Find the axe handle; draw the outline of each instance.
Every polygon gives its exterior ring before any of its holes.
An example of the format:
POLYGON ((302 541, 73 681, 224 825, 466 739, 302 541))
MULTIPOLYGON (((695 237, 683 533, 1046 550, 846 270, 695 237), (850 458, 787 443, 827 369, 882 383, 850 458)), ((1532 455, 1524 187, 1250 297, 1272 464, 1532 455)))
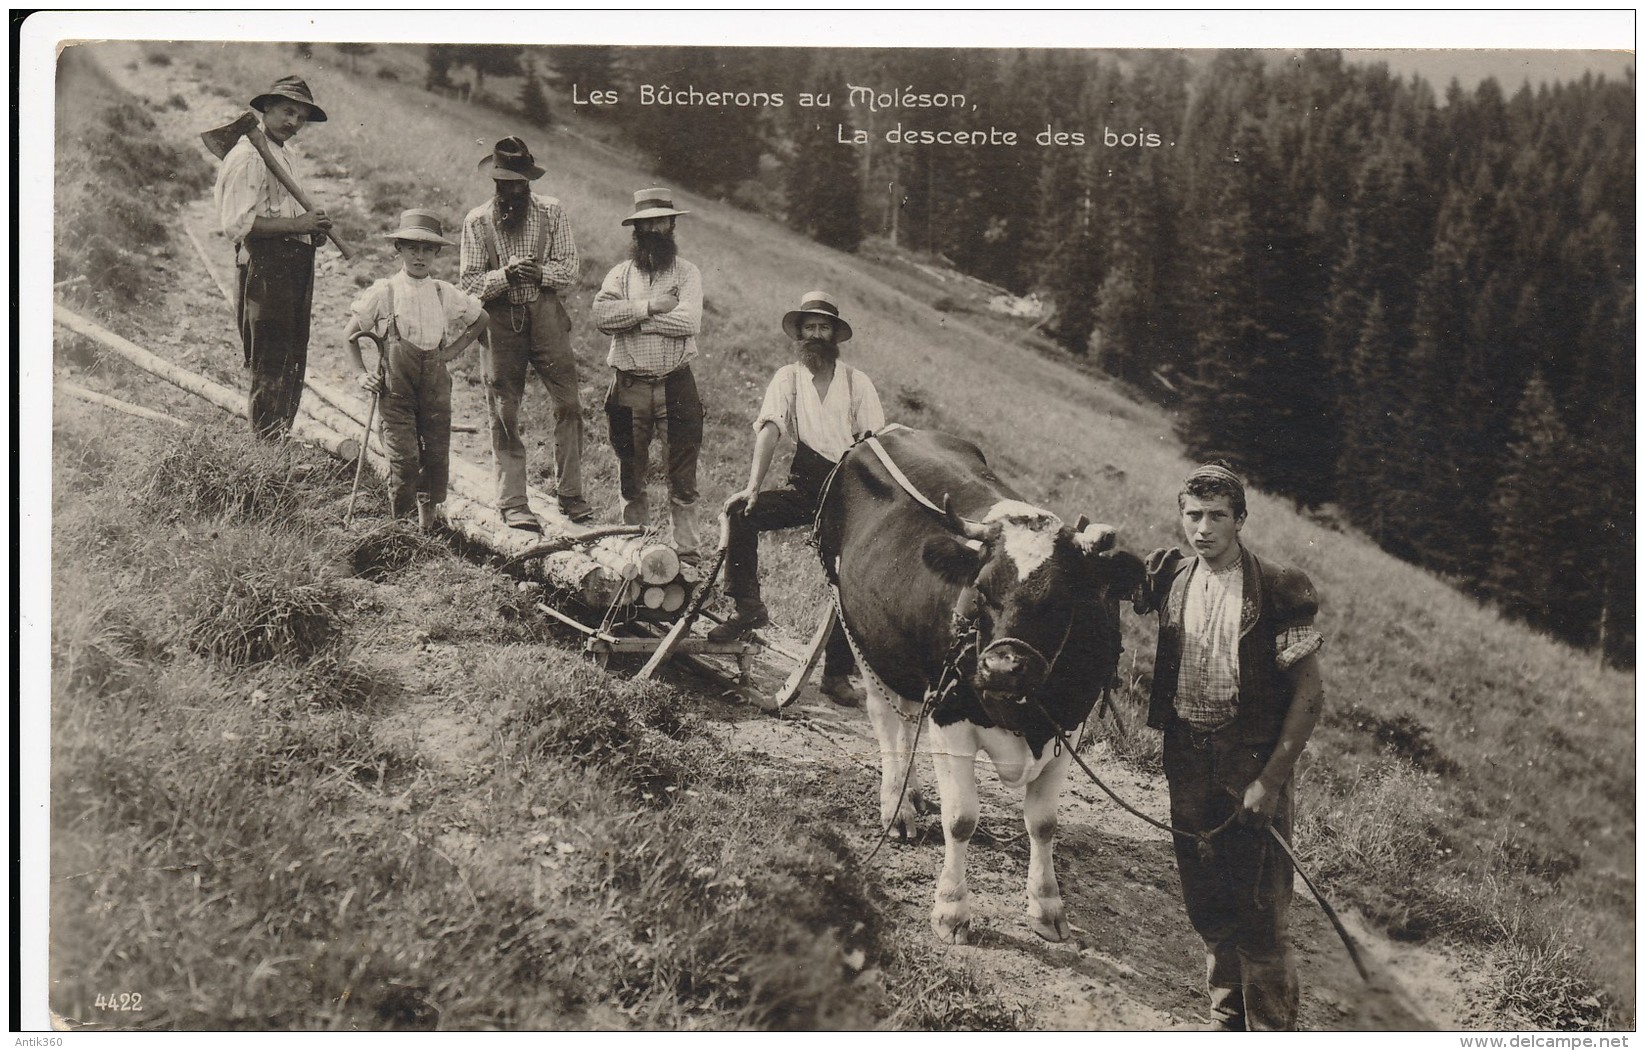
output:
MULTIPOLYGON (((259 128, 247 132, 246 136, 262 158, 269 170, 305 211, 314 211, 313 205, 305 194, 272 155, 265 136, 259 128)), ((325 236, 332 241, 345 259, 352 259, 352 254, 343 242, 332 232, 328 231, 325 236)))

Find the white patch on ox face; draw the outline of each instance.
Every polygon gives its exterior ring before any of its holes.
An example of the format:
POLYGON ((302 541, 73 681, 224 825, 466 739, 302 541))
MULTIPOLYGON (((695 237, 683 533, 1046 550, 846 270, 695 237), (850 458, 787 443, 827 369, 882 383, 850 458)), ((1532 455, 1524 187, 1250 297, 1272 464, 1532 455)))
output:
POLYGON ((1052 513, 1017 500, 1001 500, 991 507, 983 519, 985 523, 1002 522, 1001 537, 1005 552, 1012 560, 1017 569, 1019 582, 1026 580, 1051 557, 1061 523, 1060 519, 1052 513))

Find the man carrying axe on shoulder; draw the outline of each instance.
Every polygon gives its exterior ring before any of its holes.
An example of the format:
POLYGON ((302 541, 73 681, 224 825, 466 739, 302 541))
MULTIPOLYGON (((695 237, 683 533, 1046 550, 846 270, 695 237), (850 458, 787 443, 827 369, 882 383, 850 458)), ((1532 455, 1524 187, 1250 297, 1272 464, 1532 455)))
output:
POLYGON ((250 376, 249 415, 252 430, 259 438, 280 439, 289 431, 298 410, 304 380, 312 307, 314 255, 333 225, 324 211, 310 208, 285 145, 308 124, 328 119, 301 78, 287 75, 248 104, 262 116, 258 123, 249 112, 229 127, 204 134, 206 145, 223 158, 214 193, 222 230, 236 245, 237 276, 236 319, 250 376))

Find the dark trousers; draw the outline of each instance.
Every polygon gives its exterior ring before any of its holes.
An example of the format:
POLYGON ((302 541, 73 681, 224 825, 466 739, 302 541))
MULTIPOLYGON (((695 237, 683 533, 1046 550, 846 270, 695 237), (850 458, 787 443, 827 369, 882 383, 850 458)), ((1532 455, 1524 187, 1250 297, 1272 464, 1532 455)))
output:
POLYGON ((527 507, 526 452, 518 418, 529 368, 535 371, 546 388, 553 407, 557 493, 562 511, 582 504, 581 461, 583 438, 583 423, 575 360, 569 336, 570 320, 556 293, 545 288, 538 299, 528 304, 510 304, 505 296, 486 302, 485 308, 490 318, 487 349, 483 366, 499 511, 527 507))
POLYGON ((253 433, 262 438, 279 438, 288 433, 299 408, 305 372, 312 309, 314 246, 280 238, 258 238, 245 240, 250 262, 238 268, 236 319, 249 375, 248 416, 253 433))
POLYGON ((684 365, 666 376, 652 379, 615 369, 605 403, 611 444, 618 460, 624 524, 650 526, 650 511, 646 487, 652 440, 660 428, 665 450, 674 545, 680 555, 694 558, 701 554, 696 516, 698 459, 703 433, 704 412, 690 365, 684 365))
MULTIPOLYGON (((746 514, 733 511, 729 517, 729 540, 725 567, 726 593, 740 604, 756 604, 762 602, 758 566, 758 540, 760 532, 811 525, 817 513, 822 487, 835 465, 802 443, 798 443, 784 487, 761 491, 754 509, 746 514)), ((843 628, 838 623, 825 644, 824 675, 844 675, 855 669, 855 661, 843 628)))
POLYGON ((385 389, 379 397, 380 435, 389 460, 389 486, 392 511, 396 517, 414 517, 417 512, 417 494, 423 491, 432 505, 445 502, 448 492, 451 415, 451 379, 440 349, 425 350, 403 340, 389 340, 385 364, 385 389))
MULTIPOLYGON (((1294 869, 1266 831, 1229 826, 1202 848, 1199 841, 1173 836, 1185 905, 1190 921, 1205 943, 1211 1009, 1221 1020, 1253 1030, 1295 1029, 1299 985, 1287 934, 1294 869)), ((1208 831, 1222 825, 1237 808, 1247 786, 1262 772, 1271 751, 1239 744, 1229 733, 1199 734, 1177 719, 1165 732, 1163 761, 1170 794, 1172 824, 1187 831, 1208 831)), ((1272 824, 1290 842, 1294 787, 1286 783, 1272 824)))

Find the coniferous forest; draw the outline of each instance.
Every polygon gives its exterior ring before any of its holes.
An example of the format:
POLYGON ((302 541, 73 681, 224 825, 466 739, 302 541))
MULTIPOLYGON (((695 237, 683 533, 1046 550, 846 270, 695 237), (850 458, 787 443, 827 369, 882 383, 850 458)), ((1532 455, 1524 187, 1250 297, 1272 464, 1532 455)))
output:
MULTIPOLYGON (((537 49, 560 107, 605 123, 679 187, 770 211, 823 243, 849 251, 877 237, 1047 305, 1041 331, 1143 396, 1174 406, 1190 454, 1227 459, 1265 489, 1346 520, 1392 554, 1428 568, 1509 614, 1620 664, 1634 661, 1635 88, 1633 74, 1506 91, 1497 83, 1433 85, 1329 52, 567 47, 537 49), (908 132, 967 132, 963 144, 908 132), (616 104, 584 104, 595 89, 614 92, 616 104)), ((522 49, 464 48, 485 63, 522 49)), ((472 58, 441 54, 443 70, 472 58)))

